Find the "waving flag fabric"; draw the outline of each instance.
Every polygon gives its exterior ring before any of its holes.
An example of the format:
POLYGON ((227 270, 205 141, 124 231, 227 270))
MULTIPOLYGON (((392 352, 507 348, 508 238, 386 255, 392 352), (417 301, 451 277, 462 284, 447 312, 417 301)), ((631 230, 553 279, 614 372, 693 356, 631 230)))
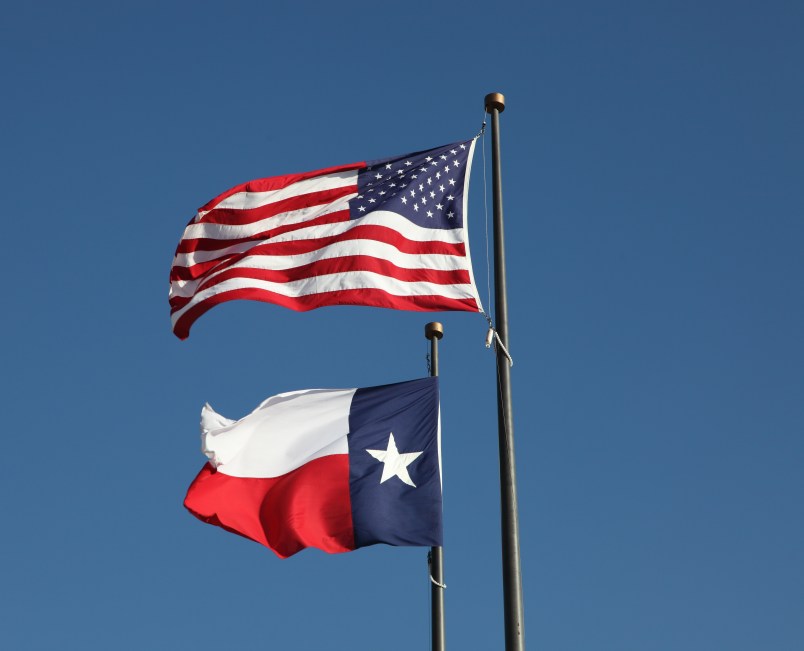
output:
POLYGON ((195 320, 213 306, 233 299, 249 299, 273 303, 299 311, 340 304, 360 305, 419 311, 482 311, 472 272, 466 223, 468 187, 474 144, 471 140, 392 158, 333 167, 305 173, 254 180, 228 190, 202 207, 189 223, 176 250, 170 274, 170 303, 173 332, 184 340, 195 320))
POLYGON ((188 490, 184 505, 199 519, 259 542, 284 558, 310 546, 335 554, 378 543, 409 546, 439 546, 442 542, 438 378, 432 377, 402 383, 362 389, 317 389, 285 393, 269 398, 245 418, 234 422, 214 412, 207 404, 202 411, 202 448, 209 460, 188 490))

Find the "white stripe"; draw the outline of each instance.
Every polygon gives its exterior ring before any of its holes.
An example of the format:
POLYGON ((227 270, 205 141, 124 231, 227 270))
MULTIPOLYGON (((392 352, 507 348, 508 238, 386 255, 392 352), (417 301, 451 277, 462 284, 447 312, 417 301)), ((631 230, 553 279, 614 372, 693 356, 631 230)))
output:
POLYGON ((196 220, 215 209, 240 209, 245 210, 259 207, 300 195, 356 185, 357 181, 358 170, 350 170, 328 174, 300 181, 281 189, 261 192, 239 192, 224 199, 207 211, 199 211, 196 220))
POLYGON ((406 239, 418 242, 438 241, 457 245, 464 241, 464 229, 433 229, 421 227, 397 213, 386 211, 377 211, 359 219, 346 222, 305 227, 269 239, 226 246, 225 240, 221 240, 222 248, 211 251, 199 251, 175 254, 172 267, 190 267, 194 264, 214 260, 225 255, 246 251, 250 248, 259 244, 323 238, 341 235, 356 227, 366 225, 384 226, 399 233, 406 239))
POLYGON ((407 282, 368 271, 351 271, 313 277, 285 283, 279 283, 247 278, 232 278, 197 293, 189 303, 171 315, 171 319, 174 326, 184 313, 197 304, 213 296, 230 290, 249 288, 265 290, 291 298, 342 290, 379 289, 400 297, 437 295, 452 299, 477 298, 473 286, 469 284, 455 284, 445 285, 423 282, 407 282))
POLYGON ((457 270, 466 270, 468 266, 465 257, 456 255, 434 254, 411 254, 402 252, 392 245, 372 240, 348 240, 343 242, 339 242, 309 253, 282 256, 270 255, 259 255, 247 256, 233 264, 228 264, 224 261, 217 267, 195 280, 173 280, 170 286, 170 296, 191 296, 196 289, 201 284, 225 271, 242 268, 272 270, 288 270, 321 260, 362 255, 385 260, 399 267, 406 269, 457 270))
MULTIPOLYGON (((326 456, 348 453, 349 414, 352 400, 356 389, 315 389, 278 394, 268 399, 247 416, 231 424, 214 429, 204 430, 202 437, 202 450, 221 474, 238 477, 267 478, 283 476, 313 460, 326 456)), ((202 412, 202 427, 223 418, 212 412, 217 418, 210 418, 211 407, 206 406, 202 412)))
POLYGON ((247 237, 272 229, 292 224, 296 224, 311 220, 321 216, 348 209, 348 204, 350 200, 357 196, 357 191, 334 202, 329 202, 325 204, 289 211, 248 224, 234 225, 211 223, 198 223, 187 226, 182 237, 183 240, 202 239, 202 238, 223 240, 247 237))

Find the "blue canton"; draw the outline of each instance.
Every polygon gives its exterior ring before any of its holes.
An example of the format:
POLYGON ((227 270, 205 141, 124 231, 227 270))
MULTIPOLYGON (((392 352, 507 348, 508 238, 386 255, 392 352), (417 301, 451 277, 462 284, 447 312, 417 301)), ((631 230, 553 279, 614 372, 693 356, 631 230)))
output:
POLYGON ((350 202, 350 218, 356 219, 378 210, 394 212, 425 228, 446 229, 462 228, 464 224, 463 211, 463 196, 469 156, 472 141, 466 141, 393 158, 368 162, 368 167, 358 173, 358 196, 350 202))

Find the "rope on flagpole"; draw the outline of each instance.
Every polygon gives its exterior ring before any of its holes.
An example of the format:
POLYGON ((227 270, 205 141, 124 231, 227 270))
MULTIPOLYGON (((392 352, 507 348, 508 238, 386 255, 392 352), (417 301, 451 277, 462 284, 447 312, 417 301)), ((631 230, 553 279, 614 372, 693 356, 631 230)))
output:
POLYGON ((499 346, 502 351, 504 355, 509 361, 509 367, 512 367, 514 363, 512 358, 507 349, 503 343, 496 329, 490 327, 487 334, 486 343, 486 348, 491 348, 492 339, 496 340, 495 346, 499 346))
POLYGON ((429 577, 433 584, 442 589, 446 589, 448 585, 437 582, 433 577, 431 573, 429 577))
MULTIPOLYGON (((448 587, 445 583, 440 583, 433 578, 431 570, 428 574, 431 582, 436 586, 444 590, 448 587)), ((428 567, 432 567, 432 552, 428 552, 427 559, 428 563, 428 567)))
POLYGON ((486 312, 481 312, 488 322, 489 328, 486 335, 485 348, 491 348, 493 342, 495 346, 495 349, 498 345, 509 362, 509 367, 512 367, 514 363, 512 358, 506 347, 502 341, 490 317, 486 312))
MULTIPOLYGON (((488 230, 488 209, 486 169, 485 144, 485 138, 483 138, 483 144, 482 148, 483 158, 483 168, 484 180, 483 184, 484 192, 485 234, 487 274, 487 294, 488 304, 491 305, 490 270, 489 241, 488 230)), ((488 322, 489 328, 486 338, 486 348, 490 348, 493 341, 500 348, 509 362, 509 367, 513 367, 513 359, 501 339, 496 329, 494 328, 492 319, 485 311, 481 312, 488 322)), ((484 112, 484 118, 480 132, 475 137, 476 139, 485 136, 486 122, 484 112)))
POLYGON ((489 240, 489 226, 488 203, 488 198, 487 194, 488 184, 486 173, 487 164, 486 160, 485 141, 485 132, 486 128, 485 113, 484 118, 480 132, 475 138, 477 139, 482 137, 481 145, 481 149, 483 157, 483 198, 485 233, 484 231, 487 273, 487 304, 491 310, 490 267, 489 240))

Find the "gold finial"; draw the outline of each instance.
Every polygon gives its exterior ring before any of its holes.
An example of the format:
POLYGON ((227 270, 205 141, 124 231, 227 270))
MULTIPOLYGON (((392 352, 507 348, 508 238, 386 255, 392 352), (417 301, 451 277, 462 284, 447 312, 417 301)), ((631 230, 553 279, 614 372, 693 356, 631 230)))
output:
POLYGON ((430 322, 425 325, 425 336, 428 340, 432 340, 434 338, 441 339, 443 336, 444 329, 442 324, 438 322, 430 322))
POLYGON ((485 100, 485 107, 487 113, 491 113, 491 110, 496 108, 500 113, 504 111, 505 107, 505 99, 503 93, 491 93, 486 95, 485 100))

